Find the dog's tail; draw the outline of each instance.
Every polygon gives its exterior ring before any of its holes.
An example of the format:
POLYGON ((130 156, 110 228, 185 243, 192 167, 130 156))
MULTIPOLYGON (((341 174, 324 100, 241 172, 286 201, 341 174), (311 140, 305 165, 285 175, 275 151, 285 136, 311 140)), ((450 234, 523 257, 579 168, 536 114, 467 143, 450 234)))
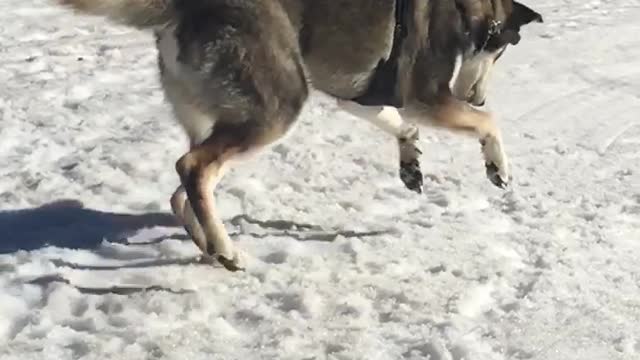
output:
POLYGON ((170 22, 175 16, 175 11, 174 0, 54 0, 62 5, 70 7, 77 11, 87 14, 105 17, 113 21, 121 24, 143 29, 161 26, 170 22))

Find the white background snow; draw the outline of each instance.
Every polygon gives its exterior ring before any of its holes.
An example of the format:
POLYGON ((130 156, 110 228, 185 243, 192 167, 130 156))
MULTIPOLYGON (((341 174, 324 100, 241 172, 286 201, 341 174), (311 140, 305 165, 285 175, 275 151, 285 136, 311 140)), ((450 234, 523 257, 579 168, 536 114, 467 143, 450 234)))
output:
POLYGON ((425 194, 419 196, 405 189, 398 178, 395 141, 365 122, 337 110, 331 98, 315 93, 293 134, 282 143, 236 168, 223 180, 217 193, 222 213, 239 246, 252 255, 247 273, 233 273, 198 261, 198 251, 169 215, 169 197, 179 181, 173 167, 188 141, 170 116, 157 80, 156 53, 151 36, 93 18, 76 16, 43 0, 1 1, 0 8, 0 359, 266 359, 603 360, 640 358, 640 46, 640 1, 529 0, 528 4, 544 15, 545 23, 525 27, 521 44, 510 48, 500 61, 487 105, 498 117, 513 165, 514 185, 508 192, 495 188, 486 180, 477 141, 429 129, 422 129, 423 168, 426 175, 425 194))

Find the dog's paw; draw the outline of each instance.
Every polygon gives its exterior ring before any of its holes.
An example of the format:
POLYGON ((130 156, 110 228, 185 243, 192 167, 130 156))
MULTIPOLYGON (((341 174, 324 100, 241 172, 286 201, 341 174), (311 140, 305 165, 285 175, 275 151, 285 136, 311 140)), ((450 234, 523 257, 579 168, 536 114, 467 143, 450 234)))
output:
POLYGON ((489 180, 496 186, 503 189, 507 188, 511 180, 509 173, 509 168, 507 156, 504 152, 501 141, 497 138, 493 137, 489 137, 479 141, 482 147, 482 151, 485 161, 486 174, 489 180))
POLYGON ((400 167, 399 172, 400 178, 407 188, 412 191, 419 193, 422 193, 423 181, 423 175, 421 171, 420 164, 418 158, 408 162, 400 161, 400 167))
POLYGON ((511 179, 506 176, 509 176, 505 174, 501 174, 500 169, 493 163, 485 163, 486 173, 488 179, 496 186, 502 189, 506 189, 510 183, 511 179))
POLYGON ((417 146, 416 143, 418 142, 419 136, 418 127, 411 125, 405 128, 403 134, 398 137, 398 141, 400 162, 399 174, 400 178, 407 188, 418 193, 422 193, 423 177, 420 166, 419 158, 422 152, 417 146))
POLYGON ((246 258, 245 254, 239 251, 235 251, 233 256, 234 257, 230 259, 222 255, 218 255, 216 258, 220 264, 224 266, 224 268, 232 272, 243 271, 246 269, 246 258))

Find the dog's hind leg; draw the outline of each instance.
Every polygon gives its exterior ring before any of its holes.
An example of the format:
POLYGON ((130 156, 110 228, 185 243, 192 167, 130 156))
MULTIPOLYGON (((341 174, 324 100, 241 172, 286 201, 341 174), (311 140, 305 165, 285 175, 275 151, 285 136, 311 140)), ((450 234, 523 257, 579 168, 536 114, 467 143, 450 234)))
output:
POLYGON ((193 241, 203 253, 207 254, 207 244, 206 237, 196 217, 193 209, 187 197, 186 191, 183 185, 179 185, 173 194, 170 201, 172 210, 174 214, 187 233, 191 236, 193 241))
POLYGON ((185 218, 185 203, 187 199, 186 191, 182 185, 179 185, 176 189, 171 197, 170 202, 171 207, 174 214, 177 219, 181 225, 186 225, 185 218))
POLYGON ((179 2, 180 12, 184 18, 176 27, 169 27, 157 34, 160 57, 160 74, 167 98, 173 106, 175 116, 183 127, 191 142, 190 150, 176 162, 176 169, 187 198, 180 206, 182 196, 180 188, 174 194, 172 207, 179 217, 182 212, 185 225, 197 245, 204 253, 216 257, 228 271, 243 269, 241 254, 234 246, 216 209, 214 190, 229 162, 267 146, 285 135, 297 118, 308 95, 308 85, 298 47, 297 34, 279 1, 202 2, 185 1, 179 2))
POLYGON ((492 117, 489 113, 475 109, 465 102, 457 99, 449 93, 440 95, 434 103, 428 104, 416 102, 399 111, 409 118, 423 124, 469 134, 479 139, 484 157, 487 177, 495 185, 502 188, 506 188, 510 180, 508 159, 504 149, 500 131, 492 117))
POLYGON ((194 241, 198 242, 197 236, 202 235, 206 238, 205 244, 198 244, 206 254, 213 256, 227 269, 233 271, 241 270, 243 266, 243 260, 240 252, 236 250, 216 210, 213 192, 215 187, 222 177, 224 170, 230 161, 259 150, 283 136, 292 122, 288 121, 284 124, 277 122, 263 127, 257 123, 249 122, 236 124, 232 123, 221 123, 217 124, 211 136, 201 144, 194 147, 186 154, 180 158, 176 164, 176 169, 180 177, 188 198, 185 207, 185 217, 188 222, 193 224, 200 223, 202 234, 193 233, 194 241), (189 212, 192 208, 196 219, 190 219, 189 212))
POLYGON ((213 190, 222 176, 222 168, 225 162, 237 151, 222 140, 212 136, 202 144, 194 147, 186 154, 181 157, 175 165, 188 198, 184 205, 186 225, 194 241, 203 252, 209 255, 216 255, 219 261, 229 270, 237 270, 241 268, 240 259, 232 243, 216 210, 213 190), (194 216, 190 216, 192 211, 194 216))
POLYGON ((391 106, 364 106, 352 101, 338 100, 338 106, 342 109, 358 117, 366 120, 385 132, 394 136, 397 140, 399 152, 399 174, 400 178, 407 188, 418 193, 422 193, 423 179, 423 175, 421 171, 419 159, 421 152, 417 145, 419 138, 419 132, 418 127, 414 124, 404 121, 396 108, 391 106))
MULTIPOLYGON (((295 120, 307 93, 306 90, 293 102, 298 104, 293 111, 280 111, 278 116, 274 116, 269 120, 261 119, 257 121, 250 120, 238 123, 219 121, 214 127, 212 134, 200 144, 195 146, 177 161, 176 168, 187 197, 183 207, 185 225, 197 246, 206 254, 215 257, 227 270, 236 271, 244 268, 244 260, 242 254, 234 246, 217 211, 215 204, 214 189, 222 177, 225 169, 230 162, 258 151, 284 136, 295 120)), ((178 189, 176 200, 181 196, 178 189)))

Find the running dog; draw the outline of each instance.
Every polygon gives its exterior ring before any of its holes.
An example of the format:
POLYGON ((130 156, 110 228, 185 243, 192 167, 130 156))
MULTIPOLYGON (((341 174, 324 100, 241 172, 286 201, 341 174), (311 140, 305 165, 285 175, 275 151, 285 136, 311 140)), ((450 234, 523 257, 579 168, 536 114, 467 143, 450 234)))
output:
POLYGON ((181 183, 171 198, 172 209, 203 253, 213 256, 230 271, 244 269, 243 253, 235 248, 216 210, 213 190, 231 161, 264 148, 283 137, 296 121, 312 87, 335 97, 342 108, 372 122, 397 138, 400 157, 400 178, 409 189, 421 192, 422 176, 418 160, 420 152, 416 145, 419 125, 432 126, 472 135, 480 141, 487 174, 493 184, 504 188, 510 180, 508 163, 499 131, 491 115, 474 107, 484 103, 492 67, 508 45, 518 44, 520 27, 533 22, 543 22, 540 14, 513 0, 104 0, 53 0, 82 13, 106 17, 110 20, 154 33, 157 45, 160 81, 175 116, 190 138, 190 150, 175 163, 181 183))

